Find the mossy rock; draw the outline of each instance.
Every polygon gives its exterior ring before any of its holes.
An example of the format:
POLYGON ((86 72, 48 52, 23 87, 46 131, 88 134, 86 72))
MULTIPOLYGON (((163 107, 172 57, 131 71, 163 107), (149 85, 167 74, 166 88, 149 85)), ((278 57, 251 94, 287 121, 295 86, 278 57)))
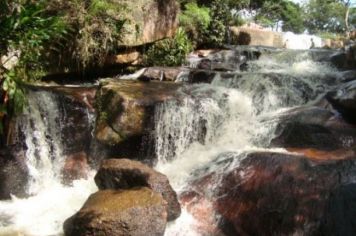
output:
POLYGON ((111 145, 115 145, 120 143, 131 137, 140 136, 148 132, 152 127, 152 120, 154 116, 154 107, 158 104, 175 97, 178 89, 182 85, 175 83, 151 81, 150 83, 130 80, 110 80, 103 82, 97 94, 96 100, 98 116, 95 132, 97 140, 104 144, 111 145))

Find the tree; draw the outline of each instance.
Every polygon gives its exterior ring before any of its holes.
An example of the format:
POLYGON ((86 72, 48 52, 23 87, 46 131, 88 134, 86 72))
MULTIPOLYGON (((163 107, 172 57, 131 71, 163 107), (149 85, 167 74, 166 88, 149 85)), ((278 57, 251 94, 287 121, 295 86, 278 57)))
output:
POLYGON ((347 36, 349 36, 350 31, 349 22, 349 16, 350 12, 351 0, 341 0, 341 2, 345 7, 345 18, 344 16, 346 31, 347 36))
POLYGON ((339 0, 310 0, 305 7, 305 22, 304 22, 307 28, 310 33, 316 33, 322 31, 326 31, 334 33, 341 33, 346 30, 345 19, 346 12, 347 10, 343 1, 339 0))
POLYGON ((302 15, 302 9, 299 5, 287 0, 274 0, 276 1, 267 0, 263 1, 259 0, 252 3, 251 2, 251 6, 258 7, 257 11, 256 20, 260 23, 264 25, 273 26, 277 24, 278 22, 283 21, 283 31, 292 31, 296 33, 300 33, 304 31, 304 28, 302 15))
POLYGON ((291 31, 297 33, 301 33, 303 32, 305 28, 303 22, 303 13, 302 9, 299 5, 289 1, 283 1, 282 4, 281 18, 283 22, 283 31, 291 31))

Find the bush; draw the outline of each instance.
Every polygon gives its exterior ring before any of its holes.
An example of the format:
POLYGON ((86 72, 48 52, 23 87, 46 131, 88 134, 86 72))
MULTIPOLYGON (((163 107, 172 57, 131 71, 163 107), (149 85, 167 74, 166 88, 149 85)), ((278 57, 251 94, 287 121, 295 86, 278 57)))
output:
POLYGON ((209 26, 211 21, 210 12, 209 8, 205 7, 200 7, 194 2, 190 3, 185 4, 185 9, 179 17, 181 27, 183 27, 186 32, 188 36, 192 41, 192 42, 195 46, 201 44, 202 42, 202 37, 203 35, 207 30, 209 26))
POLYGON ((182 28, 178 28, 175 37, 171 39, 165 39, 157 42, 150 47, 145 54, 144 59, 146 65, 151 66, 157 65, 162 66, 179 66, 185 63, 187 55, 192 49, 192 45, 185 32, 182 28))
POLYGON ((209 47, 221 47, 226 42, 228 29, 228 22, 230 22, 231 18, 231 13, 228 4, 225 0, 213 0, 211 3, 211 19, 212 19, 204 38, 204 46, 209 47))

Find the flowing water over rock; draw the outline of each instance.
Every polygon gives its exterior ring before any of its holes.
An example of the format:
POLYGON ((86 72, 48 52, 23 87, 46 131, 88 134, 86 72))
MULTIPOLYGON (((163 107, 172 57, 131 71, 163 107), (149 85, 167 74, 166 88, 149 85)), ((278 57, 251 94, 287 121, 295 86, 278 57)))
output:
MULTIPOLYGON (((75 180, 70 187, 63 184, 62 170, 65 165, 66 139, 71 137, 64 137, 64 131, 70 124, 67 119, 65 122, 63 118, 69 115, 65 113, 66 109, 62 107, 61 98, 53 93, 42 91, 29 91, 27 95, 28 103, 23 115, 18 118, 18 130, 20 134, 25 137, 25 161, 28 169, 29 179, 26 189, 24 190, 29 197, 21 199, 13 196, 11 200, 0 202, 0 235, 59 235, 62 231, 62 226, 64 219, 70 216, 77 210, 78 210, 91 192, 95 191, 96 187, 92 179, 94 173, 89 173, 87 179, 83 179, 75 180)), ((89 122, 93 119, 88 111, 82 111, 88 115, 81 118, 83 123, 86 118, 89 122)), ((72 136, 76 130, 72 130, 72 136)))
MULTIPOLYGON (((274 149, 268 148, 278 123, 278 115, 293 107, 303 105, 314 100, 337 84, 335 79, 337 72, 326 62, 321 60, 326 56, 324 51, 285 51, 281 50, 263 55, 257 60, 248 62, 248 70, 244 72, 217 73, 210 84, 203 83, 185 86, 181 91, 183 99, 175 101, 169 101, 156 108, 156 131, 155 135, 156 143, 156 151, 159 161, 157 169, 168 176, 172 184, 179 193, 184 193, 196 179, 198 180, 210 173, 223 172, 227 173, 231 170, 238 167, 241 160, 250 152, 265 150, 280 152, 287 152, 283 149, 274 149)), ((208 225, 216 220, 209 210, 209 202, 205 202, 200 208, 206 208, 200 219, 195 218, 185 210, 181 217, 167 229, 166 235, 187 235, 187 231, 182 233, 181 228, 187 229, 190 235, 218 234, 216 231, 212 232, 206 229, 201 232, 201 225, 199 220, 208 218, 208 225)), ((206 195, 214 195, 214 191, 219 185, 219 179, 215 179, 204 191, 206 195)), ((180 199, 184 202, 184 196, 180 199)))
MULTIPOLYGON (((181 196, 181 200, 184 204, 184 193, 189 189, 191 184, 205 176, 209 177, 211 173, 223 173, 238 167, 240 162, 251 152, 264 150, 288 153, 283 149, 271 149, 270 144, 275 135, 275 130, 279 122, 279 115, 292 108, 312 102, 336 85, 337 72, 327 62, 330 51, 292 51, 268 49, 261 49, 261 56, 255 53, 259 49, 237 48, 233 53, 224 55, 214 54, 209 59, 219 63, 230 63, 229 72, 220 72, 214 71, 212 80, 194 84, 185 84, 179 91, 177 98, 160 103, 155 108, 155 127, 153 135, 155 152, 158 159, 156 169, 167 175, 172 185, 181 196), (249 59, 244 67, 244 71, 240 71, 241 55, 249 59)), ((23 199, 14 197, 10 200, 0 202, 0 235, 61 235, 63 221, 80 208, 88 196, 96 190, 93 179, 93 175, 90 171, 86 178, 75 180, 69 185, 64 185, 61 171, 65 165, 64 157, 82 151, 89 152, 87 136, 81 139, 86 145, 71 145, 72 141, 68 142, 75 131, 68 132, 66 116, 59 96, 49 92, 29 92, 29 106, 20 120, 20 128, 25 138, 26 162, 30 178, 26 191, 29 196, 23 199), (67 130, 65 136, 62 130, 67 130)), ((187 206, 182 211, 181 217, 169 225, 166 231, 166 236, 183 235, 204 235, 199 217, 187 206)), ((204 213, 203 217, 213 226, 217 219, 210 203, 205 201, 198 214, 204 213)), ((218 178, 207 184, 203 184, 206 195, 213 195, 220 183, 218 178)), ((92 114, 79 109, 80 117, 75 123, 80 124, 80 119, 93 124, 92 114)), ((214 231, 214 229, 204 229, 205 233, 214 231)), ((180 78, 184 82, 187 78, 180 78)))

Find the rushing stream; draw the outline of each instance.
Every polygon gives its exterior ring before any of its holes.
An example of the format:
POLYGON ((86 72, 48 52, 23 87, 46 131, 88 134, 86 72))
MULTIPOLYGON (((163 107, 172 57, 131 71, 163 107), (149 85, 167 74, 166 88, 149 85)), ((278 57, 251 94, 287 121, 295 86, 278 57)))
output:
MULTIPOLYGON (((289 51, 282 50, 261 55, 259 60, 249 61, 247 71, 217 73, 211 83, 187 84, 180 91, 179 99, 171 100, 157 106, 155 113, 155 149, 158 159, 156 169, 167 175, 176 191, 182 192, 199 171, 220 168, 214 164, 227 157, 235 156, 236 161, 230 165, 236 166, 245 152, 267 149, 272 138, 278 121, 278 114, 291 108, 313 101, 335 84, 336 71, 325 62, 319 62, 326 52, 322 51, 289 51)), ((63 146, 62 123, 58 98, 49 92, 31 92, 28 97, 29 105, 22 118, 20 124, 26 138, 26 164, 29 170, 29 181, 27 191, 30 197, 22 199, 13 196, 12 200, 0 202, 0 235, 23 235, 40 236, 61 234, 63 221, 79 209, 90 194, 96 190, 91 173, 88 178, 74 181, 71 187, 62 184, 60 171, 63 164, 63 146)), ((181 235, 200 235, 195 230, 196 219, 183 209, 182 217, 170 224, 166 231, 166 236, 181 235)), ((279 148, 280 153, 286 151, 279 148)))

